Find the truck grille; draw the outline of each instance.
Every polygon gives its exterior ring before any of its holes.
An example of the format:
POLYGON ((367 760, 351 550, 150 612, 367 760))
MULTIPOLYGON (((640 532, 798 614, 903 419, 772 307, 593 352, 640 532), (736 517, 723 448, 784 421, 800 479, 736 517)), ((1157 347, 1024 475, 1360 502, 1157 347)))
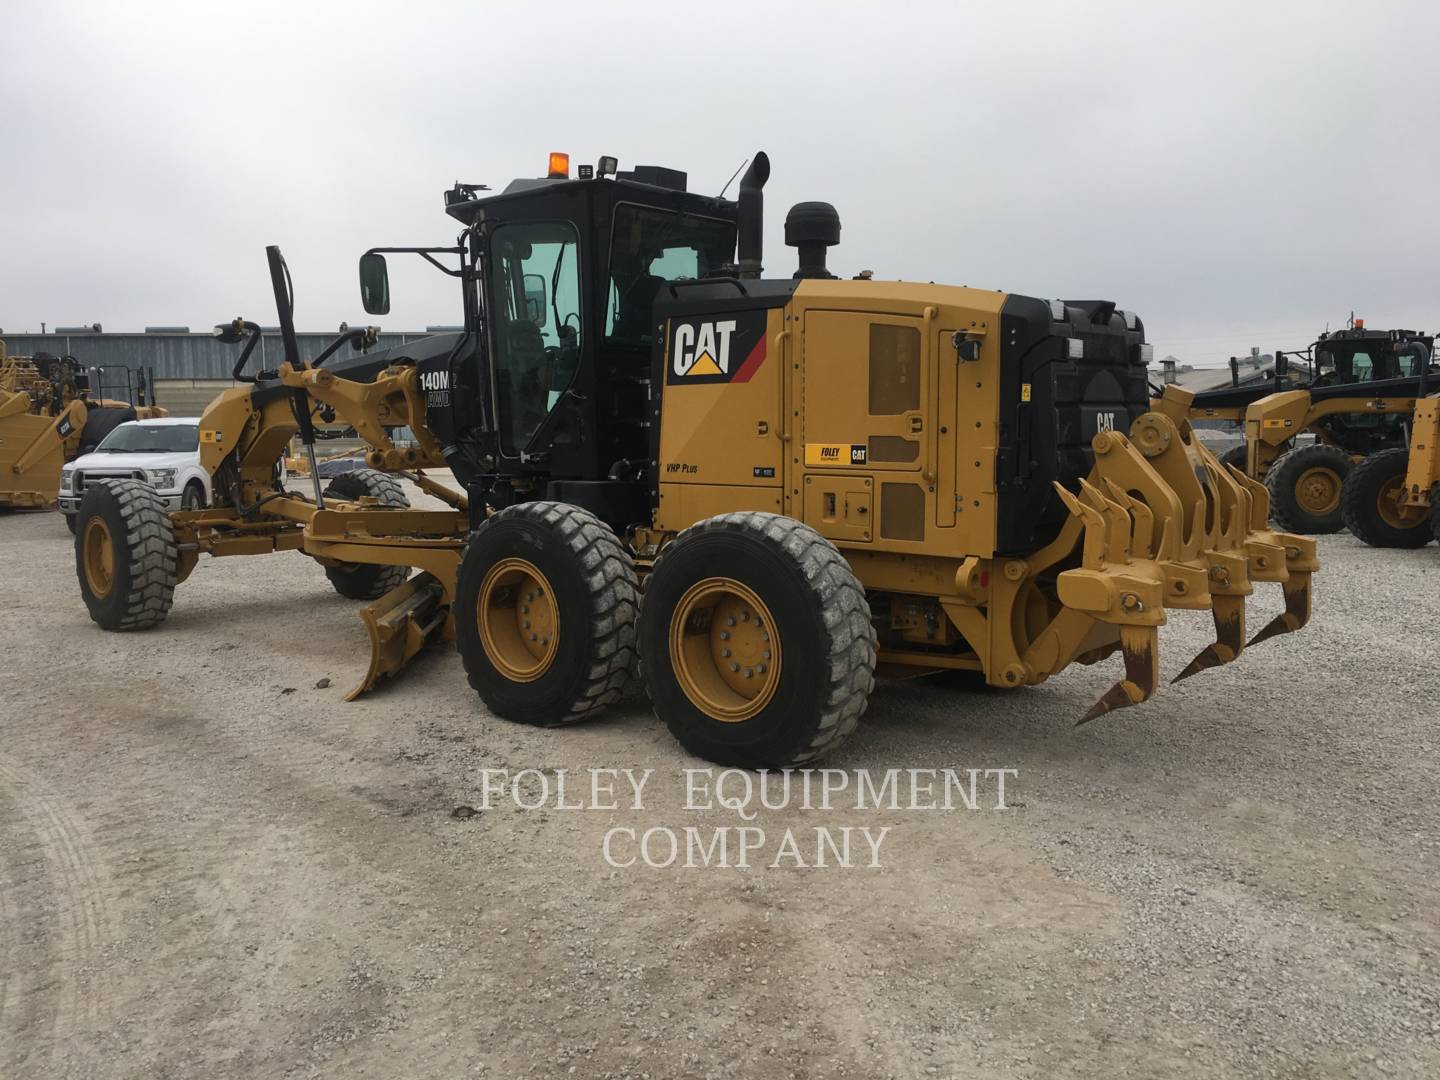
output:
POLYGON ((105 482, 115 480, 137 480, 143 482, 147 479, 143 470, 135 469, 88 469, 81 471, 77 471, 74 480, 74 492, 77 497, 84 492, 88 484, 98 482, 105 482))

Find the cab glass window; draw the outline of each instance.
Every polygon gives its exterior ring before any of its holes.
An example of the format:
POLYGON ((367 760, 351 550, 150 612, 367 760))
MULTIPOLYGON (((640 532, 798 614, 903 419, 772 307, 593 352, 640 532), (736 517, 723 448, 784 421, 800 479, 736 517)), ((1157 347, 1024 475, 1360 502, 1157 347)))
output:
POLYGON ((654 331, 652 311, 656 297, 665 281, 693 280, 712 275, 731 261, 735 245, 735 226, 730 222, 634 205, 622 205, 615 208, 605 330, 607 342, 647 346, 653 342, 654 331))
POLYGON ((502 448, 511 457, 526 449, 537 431, 572 382, 578 368, 581 343, 580 284, 577 233, 569 223, 525 223, 499 226, 492 237, 490 268, 491 305, 495 347, 494 361, 502 448))

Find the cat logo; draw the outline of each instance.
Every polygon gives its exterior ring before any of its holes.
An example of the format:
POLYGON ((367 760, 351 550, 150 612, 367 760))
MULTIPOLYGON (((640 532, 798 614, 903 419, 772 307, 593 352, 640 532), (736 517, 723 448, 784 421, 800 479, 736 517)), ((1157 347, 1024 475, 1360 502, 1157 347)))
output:
POLYGON ((678 385, 749 382, 763 363, 767 352, 765 335, 767 311, 741 311, 708 319, 688 318, 670 320, 666 371, 666 382, 678 385))
POLYGON ((731 337, 736 328, 736 320, 731 320, 682 323, 674 327, 672 365, 675 374, 682 377, 723 376, 729 374, 731 337))

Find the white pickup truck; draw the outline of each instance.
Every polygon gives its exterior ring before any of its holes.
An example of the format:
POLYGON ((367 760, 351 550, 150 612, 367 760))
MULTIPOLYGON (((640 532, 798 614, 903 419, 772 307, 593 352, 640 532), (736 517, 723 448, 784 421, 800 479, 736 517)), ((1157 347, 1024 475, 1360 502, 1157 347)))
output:
POLYGON ((73 533, 76 527, 76 515, 87 484, 115 479, 134 479, 151 485, 170 509, 197 509, 208 505, 211 497, 211 477, 201 466, 199 457, 198 418, 168 417, 127 422, 118 426, 92 451, 63 466, 58 499, 59 507, 73 533))

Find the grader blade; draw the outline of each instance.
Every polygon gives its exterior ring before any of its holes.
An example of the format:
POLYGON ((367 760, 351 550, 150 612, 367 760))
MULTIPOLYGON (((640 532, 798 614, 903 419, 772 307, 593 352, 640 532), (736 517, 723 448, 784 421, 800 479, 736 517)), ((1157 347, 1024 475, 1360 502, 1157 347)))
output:
POLYGON ((367 672, 357 686, 344 696, 346 701, 353 700, 373 687, 381 678, 395 675, 436 636, 443 634, 449 615, 444 588, 435 576, 427 572, 418 574, 384 595, 371 606, 361 609, 360 616, 366 627, 371 649, 367 672))
POLYGON ((1285 611, 1278 615, 1265 627, 1250 640, 1249 647, 1278 636, 1299 630, 1308 622, 1311 612, 1311 595, 1312 589, 1310 572, 1292 570, 1289 579, 1284 583, 1285 611))
POLYGON ((1216 641, 1202 650, 1172 682, 1177 683, 1198 673, 1234 661, 1245 648, 1245 602, 1243 596, 1217 595, 1213 597, 1213 612, 1216 631, 1216 641))
POLYGON ((1074 726, 1079 727, 1107 713, 1142 703, 1154 693, 1159 681, 1158 646, 1158 634, 1155 627, 1121 626, 1120 631, 1122 652, 1125 665, 1125 677, 1113 685, 1074 726))

